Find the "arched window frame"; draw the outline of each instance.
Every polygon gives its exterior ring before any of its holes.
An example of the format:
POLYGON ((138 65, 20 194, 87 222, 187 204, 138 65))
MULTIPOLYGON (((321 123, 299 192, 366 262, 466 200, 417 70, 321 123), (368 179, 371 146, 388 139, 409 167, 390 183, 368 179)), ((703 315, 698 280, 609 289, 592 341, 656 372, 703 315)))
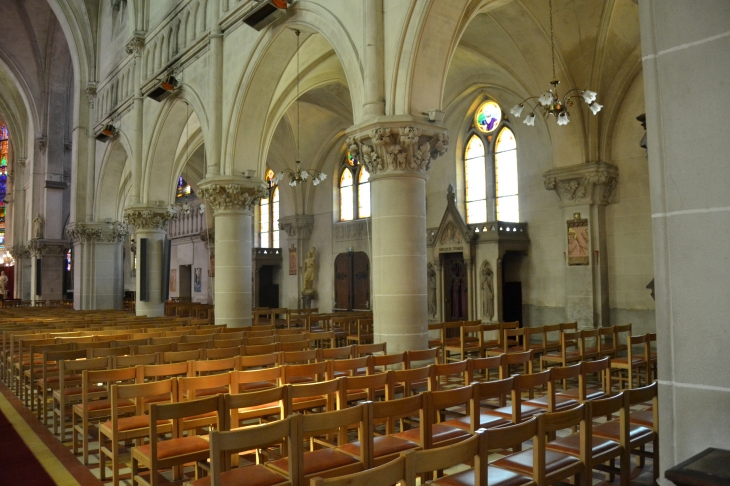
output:
MULTIPOLYGON (((497 188, 496 183, 497 179, 495 155, 496 145, 500 135, 505 128, 509 129, 512 133, 515 139, 516 148, 518 144, 516 134, 508 119, 507 119, 503 110, 501 120, 495 129, 490 132, 485 133, 478 129, 473 122, 465 137, 462 156, 462 165, 464 181, 464 203, 466 208, 468 203, 467 184, 467 172, 466 168, 467 158, 467 148, 473 136, 479 137, 484 147, 485 181, 484 180, 486 196, 486 217, 487 221, 492 221, 497 220, 498 208, 497 188)), ((485 221, 470 220, 468 209, 466 212, 466 220, 467 224, 475 224, 485 222, 485 221)), ((495 100, 485 99, 479 105, 480 108, 485 102, 495 100)), ((519 177, 519 169, 516 177, 519 177)), ((515 196, 519 197, 519 191, 515 196)))
POLYGON ((337 187, 338 195, 339 221, 343 222, 359 219, 365 219, 371 217, 370 179, 370 175, 366 168, 361 164, 359 164, 347 154, 340 168, 338 175, 338 183, 337 187), (347 170, 351 175, 352 185, 343 187, 343 176, 347 170), (346 194, 351 191, 351 195, 346 194), (366 175, 367 179, 363 180, 366 175))
POLYGON ((267 169, 265 180, 269 185, 267 198, 262 198, 258 208, 258 222, 259 248, 276 248, 280 247, 280 231, 278 225, 280 201, 280 192, 278 186, 273 183, 274 173, 271 169, 267 169))

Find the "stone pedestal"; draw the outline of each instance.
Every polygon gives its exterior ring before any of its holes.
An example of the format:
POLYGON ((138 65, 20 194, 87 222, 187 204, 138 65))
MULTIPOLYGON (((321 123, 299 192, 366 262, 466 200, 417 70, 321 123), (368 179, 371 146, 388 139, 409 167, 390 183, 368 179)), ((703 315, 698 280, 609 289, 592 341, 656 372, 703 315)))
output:
POLYGON ((141 273, 141 260, 138 264, 136 283, 136 315, 152 317, 164 316, 164 302, 162 298, 162 266, 163 244, 166 234, 166 228, 170 221, 176 217, 176 213, 157 207, 134 206, 125 210, 124 218, 127 225, 135 227, 135 238, 138 255, 142 247, 140 242, 142 238, 147 238, 147 279, 148 295, 146 300, 141 301, 140 285, 143 277, 141 273))
POLYGON ((252 181, 241 176, 219 176, 206 179, 200 182, 199 196, 206 200, 213 212, 215 224, 215 248, 216 254, 215 267, 216 283, 214 296, 215 316, 215 324, 225 324, 229 327, 243 327, 252 325, 252 226, 253 208, 264 194, 264 186, 262 181, 252 181))
POLYGON ((387 121, 380 117, 377 122, 349 129, 347 144, 349 149, 369 171, 371 184, 373 304, 375 342, 387 342, 389 354, 426 348, 428 339, 426 241, 426 222, 425 189, 428 170, 433 160, 445 153, 448 140, 444 129, 408 118, 393 117, 387 121))
POLYGON ((618 170, 615 166, 601 162, 595 162, 553 169, 544 174, 546 190, 554 190, 558 194, 565 221, 564 233, 565 237, 564 250, 566 269, 566 301, 565 305, 567 320, 571 322, 578 322, 579 327, 586 328, 609 326, 608 275, 605 212, 605 206, 610 202, 618 182, 618 170), (580 252, 581 256, 571 258, 570 253, 568 231, 583 231, 587 227, 587 238, 580 240, 586 243, 580 252))

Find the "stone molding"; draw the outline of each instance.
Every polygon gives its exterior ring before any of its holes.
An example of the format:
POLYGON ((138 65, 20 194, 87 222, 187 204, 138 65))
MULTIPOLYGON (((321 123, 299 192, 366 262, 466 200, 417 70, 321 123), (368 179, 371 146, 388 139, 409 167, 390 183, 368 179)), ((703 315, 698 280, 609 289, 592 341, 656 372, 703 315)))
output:
POLYGON ((13 259, 17 261, 23 259, 30 258, 31 255, 29 250, 26 245, 19 244, 8 248, 8 252, 12 255, 13 259))
POLYGON ((289 237, 300 237, 306 239, 310 239, 314 225, 314 215, 294 215, 292 216, 284 217, 279 219, 279 229, 285 231, 289 237))
POLYGON ((73 243, 79 243, 101 241, 102 239, 102 232, 100 228, 95 228, 81 223, 77 223, 66 226, 66 233, 70 238, 73 243))
POLYGON ((75 223, 71 224, 66 227, 66 233, 70 238, 73 243, 100 242, 121 242, 130 232, 128 226, 122 222, 115 221, 109 223, 105 222, 101 223, 75 223))
POLYGON ((426 174, 430 167, 431 163, 446 152, 449 140, 446 131, 432 126, 419 127, 412 123, 395 123, 391 122, 387 124, 377 123, 356 129, 346 140, 348 150, 360 160, 372 176, 376 176, 380 174, 397 172, 426 174))
POLYGON ((41 154, 45 155, 47 148, 47 137, 41 135, 36 138, 36 142, 39 150, 41 154))
POLYGON ((168 209, 145 207, 133 207, 124 210, 124 223, 139 230, 149 229, 164 230, 171 221, 177 218, 177 213, 168 209))
POLYGON ((344 222, 338 222, 333 225, 333 232, 335 241, 342 241, 366 239, 372 234, 371 223, 371 218, 362 219, 344 222))
POLYGON ((252 211, 254 207, 258 204, 261 198, 266 196, 266 186, 260 181, 251 181, 250 179, 225 177, 215 177, 200 182, 198 192, 198 196, 206 201, 209 205, 214 214, 223 211, 252 211))
POLYGON ((42 255, 46 247, 43 241, 39 239, 33 239, 28 243, 27 248, 30 254, 30 256, 36 258, 42 255))
POLYGON ((95 105, 95 101, 97 93, 97 84, 92 82, 87 83, 85 90, 90 107, 93 109, 95 105))
POLYGON ((610 203, 618 184, 619 171, 616 166, 603 162, 590 162, 588 163, 553 169, 543 174, 545 188, 556 192, 560 198, 562 207, 567 207, 596 204, 606 205, 610 203))

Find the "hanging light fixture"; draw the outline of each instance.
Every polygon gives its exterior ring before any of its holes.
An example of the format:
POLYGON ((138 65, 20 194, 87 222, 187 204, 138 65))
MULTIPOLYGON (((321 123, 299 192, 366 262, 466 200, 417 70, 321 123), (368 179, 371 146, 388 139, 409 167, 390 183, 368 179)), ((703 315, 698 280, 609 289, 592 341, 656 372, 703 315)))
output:
POLYGON ((597 93, 589 90, 583 90, 575 88, 567 91, 561 99, 558 94, 557 88, 560 82, 556 77, 555 68, 555 52, 553 22, 552 0, 549 0, 550 22, 550 31, 553 79, 550 83, 553 87, 539 96, 532 96, 527 98, 513 107, 510 111, 514 116, 519 117, 524 109, 525 104, 528 100, 537 99, 537 104, 531 108, 530 112, 524 120, 523 123, 529 126, 534 126, 537 111, 541 112, 546 118, 549 114, 555 116, 558 125, 566 125, 570 122, 569 117, 568 107, 573 105, 575 100, 586 102, 593 115, 597 115, 603 106, 596 102, 597 93))
POLYGON ((297 49, 296 53, 297 59, 297 87, 296 110, 296 122, 297 126, 296 141, 296 156, 295 167, 293 170, 288 168, 276 174, 271 183, 276 184, 285 177, 289 177, 289 186, 296 186, 305 182, 311 178, 312 181, 315 186, 327 178, 325 174, 315 169, 302 169, 300 158, 300 100, 300 36, 301 32, 298 30, 294 30, 297 37, 297 49))

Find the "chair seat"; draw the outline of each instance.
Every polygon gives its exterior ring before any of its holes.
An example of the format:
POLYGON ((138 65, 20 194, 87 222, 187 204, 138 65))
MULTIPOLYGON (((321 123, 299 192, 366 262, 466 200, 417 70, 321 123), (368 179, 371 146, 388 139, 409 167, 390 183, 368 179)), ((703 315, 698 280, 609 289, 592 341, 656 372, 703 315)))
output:
MULTIPOLYGON (((580 457, 580 434, 573 434, 566 437, 557 439, 546 444, 547 449, 575 456, 580 457)), ((621 448, 620 443, 609 439, 598 437, 592 437, 591 457, 596 457, 608 455, 614 457, 620 454, 621 448)))
MULTIPOLYGON (((82 387, 78 386, 79 387, 68 387, 63 389, 63 394, 67 396, 76 395, 82 395, 82 387)), ((94 385, 88 387, 89 392, 99 392, 107 390, 105 387, 98 385, 94 385)))
MULTIPOLYGON (((620 441, 620 421, 610 421, 603 424, 594 426, 592 430, 594 436, 607 438, 613 440, 620 441)), ((654 433, 652 429, 640 425, 630 424, 629 427, 629 440, 632 442, 636 442, 643 443, 653 439, 654 433)))
POLYGON ((288 379, 288 383, 292 384, 311 383, 315 382, 316 381, 314 377, 308 376, 293 376, 288 379))
MULTIPOLYGON (((326 448, 304 453, 304 475, 307 476, 333 469, 357 463, 360 461, 351 455, 332 448, 326 448)), ((270 464, 277 469, 288 472, 289 463, 287 458, 283 458, 271 462, 270 464)))
MULTIPOLYGON (((100 410, 111 409, 111 401, 108 399, 101 400, 96 400, 88 402, 86 406, 86 411, 96 411, 100 410)), ((122 399, 117 402, 119 407, 133 407, 134 403, 130 400, 122 399)), ((82 403, 74 404, 74 408, 84 409, 84 408, 82 403)))
POLYGON ((647 427, 652 428, 654 424, 654 415, 653 411, 649 410, 634 412, 630 414, 630 423, 647 427))
MULTIPOLYGON (((544 355, 543 356, 544 359, 555 360, 562 360, 562 354, 558 352, 551 352, 544 355)), ((581 352, 577 351, 570 350, 565 353, 566 358, 576 358, 580 357, 580 353, 581 352)))
MULTIPOLYGON (((479 426, 475 425, 474 429, 485 428, 492 428, 504 426, 513 423, 509 419, 489 413, 480 413, 479 426)), ((463 430, 471 431, 471 420, 469 416, 463 416, 442 422, 445 425, 457 427, 463 430)))
MULTIPOLYGON (((445 425, 445 424, 440 423, 432 425, 432 443, 434 446, 442 442, 449 441, 457 441, 465 439, 471 436, 471 435, 468 431, 458 427, 445 425)), ((420 443, 420 428, 414 428, 393 435, 396 437, 401 438, 416 443, 420 443)))
MULTIPOLYGON (((72 382, 81 381, 82 377, 81 375, 68 375, 64 378, 66 382, 72 382)), ((50 384, 59 383, 60 381, 60 377, 58 376, 53 376, 45 378, 46 383, 50 385, 50 384)), ((37 381, 42 382, 42 378, 37 381)))
MULTIPOLYGON (((253 466, 240 467, 222 472, 220 478, 221 482, 221 486, 236 486, 244 484, 248 486, 273 486, 289 482, 288 478, 281 475, 262 465, 251 465, 253 466)), ((211 486, 211 477, 207 476, 188 483, 192 486, 211 486)))
MULTIPOLYGON (((131 417, 124 417, 118 419, 117 427, 120 432, 133 430, 136 429, 140 429, 149 428, 150 424, 150 415, 136 415, 131 417)), ((112 426, 112 421, 110 420, 101 425, 111 430, 112 426)), ((168 420, 158 420, 158 426, 162 425, 166 425, 170 423, 168 420)))
MULTIPOLYGON (((420 447, 418 443, 390 435, 374 436, 374 442, 373 457, 377 458, 420 447)), ((339 449, 343 451, 358 457, 360 456, 360 442, 356 441, 342 445, 339 449)))
MULTIPOLYGON (((507 469, 531 476, 533 471, 533 461, 534 453, 532 449, 527 450, 504 457, 493 462, 492 465, 498 467, 507 469)), ((547 450, 545 456, 545 468, 547 475, 560 469, 580 464, 581 461, 577 458, 566 454, 550 450, 547 450)))
MULTIPOLYGON (((598 388, 587 388, 586 391, 586 399, 589 400, 599 399, 607 397, 606 393, 602 389, 598 388)), ((572 398, 579 398, 579 389, 573 388, 566 391, 558 392, 557 391, 556 396, 572 398)))
MULTIPOLYGON (((491 486, 518 486, 532 482, 532 477, 527 477, 498 467, 488 466, 488 484, 491 486)), ((475 477, 473 469, 464 471, 437 479, 429 484, 444 486, 475 486, 475 477)))
MULTIPOLYGON (((335 371, 334 374, 334 378, 338 378, 342 376, 351 376, 349 372, 345 371, 335 371)), ((356 370, 355 371, 354 375, 357 376, 363 376, 367 374, 367 369, 365 368, 360 368, 356 370)))
POLYGON ((277 387, 274 383, 267 381, 255 381, 257 382, 241 383, 239 385, 239 391, 244 392, 267 389, 277 387))
MULTIPOLYGON (((534 415, 546 412, 546 409, 541 407, 530 405, 525 405, 524 402, 521 406, 521 417, 523 420, 533 416, 534 415)), ((492 413, 501 416, 505 418, 511 419, 513 410, 511 405, 499 408, 492 411, 492 413)))
MULTIPOLYGON (((221 394, 225 394, 229 392, 229 386, 219 386, 221 387, 216 387, 204 389, 196 390, 196 395, 195 393, 196 398, 208 397, 209 396, 221 394)), ((187 392, 186 394, 185 394, 187 399, 187 392)))
MULTIPOLYGON (((157 459, 164 459, 198 452, 209 451, 210 445, 208 441, 199 436, 193 436, 167 440, 157 442, 157 459)), ((136 447, 137 452, 147 457, 150 457, 151 447, 148 443, 147 445, 136 447)))
MULTIPOLYGON (((619 357, 611 360, 611 364, 612 368, 615 364, 619 364, 628 365, 628 358, 629 357, 625 356, 623 357, 619 357)), ((643 357, 632 357, 632 359, 631 364, 635 365, 647 362, 646 361, 643 357)))
MULTIPOLYGON (((555 401, 555 411, 560 411, 565 410, 576 407, 580 404, 577 400, 570 398, 558 396, 556 394, 555 401)), ((543 408, 548 408, 548 397, 546 394, 545 396, 523 402, 523 407, 525 403, 526 404, 531 406, 535 406, 543 408)))

